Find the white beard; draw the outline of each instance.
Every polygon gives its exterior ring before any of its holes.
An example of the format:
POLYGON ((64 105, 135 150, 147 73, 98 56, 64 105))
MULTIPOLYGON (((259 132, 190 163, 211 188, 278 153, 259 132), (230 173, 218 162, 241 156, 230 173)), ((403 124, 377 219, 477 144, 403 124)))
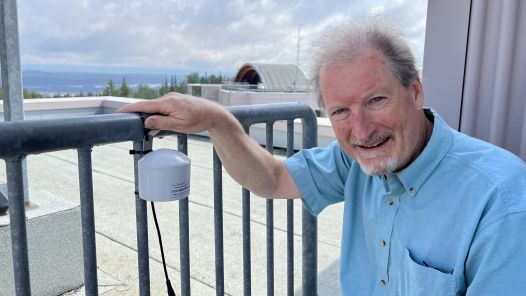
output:
MULTIPOLYGON (((388 175, 394 172, 398 165, 398 160, 396 156, 392 156, 386 160, 369 161, 364 162, 359 159, 357 160, 363 172, 368 175, 388 175)), ((370 154, 365 158, 373 158, 370 154)))
MULTIPOLYGON (((373 160, 373 159, 386 156, 386 151, 361 151, 359 155, 357 155, 357 160, 362 170, 365 173, 369 175, 386 175, 390 174, 394 172, 398 165, 399 161, 396 155, 392 155, 386 160, 373 160)), ((352 139, 348 142, 352 145, 364 146, 367 147, 386 140, 387 138, 391 136, 390 132, 386 131, 383 131, 370 135, 368 139, 366 140, 359 141, 355 139, 352 139)))

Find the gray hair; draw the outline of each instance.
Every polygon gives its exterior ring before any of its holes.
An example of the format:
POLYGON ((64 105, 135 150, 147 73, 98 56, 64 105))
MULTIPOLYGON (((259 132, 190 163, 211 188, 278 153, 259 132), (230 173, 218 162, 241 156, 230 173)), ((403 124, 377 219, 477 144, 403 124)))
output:
POLYGON ((318 95, 318 101, 322 108, 324 104, 319 85, 320 75, 323 66, 330 65, 349 63, 362 54, 374 49, 378 50, 383 53, 390 65, 391 71, 404 87, 408 87, 413 80, 419 78, 419 76, 414 56, 401 30, 394 24, 378 16, 375 16, 357 23, 349 23, 341 25, 330 30, 311 44, 312 72, 311 82, 318 95))

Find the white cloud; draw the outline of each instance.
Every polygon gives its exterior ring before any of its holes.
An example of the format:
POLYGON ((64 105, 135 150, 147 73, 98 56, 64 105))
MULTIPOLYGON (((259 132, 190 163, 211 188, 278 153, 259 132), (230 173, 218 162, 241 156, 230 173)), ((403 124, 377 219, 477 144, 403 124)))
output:
POLYGON ((143 67, 219 71, 235 71, 242 63, 254 61, 280 63, 296 63, 297 27, 301 24, 301 64, 305 63, 307 42, 326 28, 336 23, 372 12, 380 12, 399 20, 418 58, 422 56, 426 8, 426 0, 410 1, 404 0, 390 1, 386 0, 364 1, 290 0, 278 1, 268 0, 256 1, 234 0, 230 1, 194 0, 161 0, 155 1, 141 0, 119 1, 112 0, 50 1, 26 0, 18 2, 22 62, 28 64, 68 64, 143 67))

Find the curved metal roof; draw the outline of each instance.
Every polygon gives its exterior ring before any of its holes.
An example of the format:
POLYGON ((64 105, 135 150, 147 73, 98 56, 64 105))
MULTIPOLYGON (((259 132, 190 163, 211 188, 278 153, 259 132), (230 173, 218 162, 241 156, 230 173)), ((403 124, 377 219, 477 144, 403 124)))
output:
POLYGON ((261 85, 257 88, 262 88, 267 91, 275 91, 306 90, 308 89, 308 81, 305 75, 301 69, 295 65, 291 64, 272 64, 250 63, 246 63, 239 69, 234 82, 244 82, 255 85, 261 85))

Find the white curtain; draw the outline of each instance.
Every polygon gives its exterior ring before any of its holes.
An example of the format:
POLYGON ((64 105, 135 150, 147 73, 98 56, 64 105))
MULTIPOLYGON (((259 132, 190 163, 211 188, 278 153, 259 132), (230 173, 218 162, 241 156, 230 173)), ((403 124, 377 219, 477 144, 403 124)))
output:
POLYGON ((526 161, 526 122, 525 118, 526 110, 526 1, 520 0, 473 0, 471 4, 471 11, 462 100, 460 130, 465 133, 500 146, 514 153, 526 161))

